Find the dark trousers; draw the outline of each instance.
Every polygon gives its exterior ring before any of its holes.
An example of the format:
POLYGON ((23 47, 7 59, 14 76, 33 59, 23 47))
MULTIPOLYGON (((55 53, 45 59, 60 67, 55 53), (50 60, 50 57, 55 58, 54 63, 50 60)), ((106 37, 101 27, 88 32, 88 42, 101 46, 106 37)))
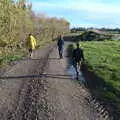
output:
POLYGON ((63 47, 58 47, 59 54, 60 58, 63 58, 63 47))
POLYGON ((73 65, 76 71, 76 73, 77 77, 78 77, 80 69, 81 64, 81 60, 73 60, 73 65))

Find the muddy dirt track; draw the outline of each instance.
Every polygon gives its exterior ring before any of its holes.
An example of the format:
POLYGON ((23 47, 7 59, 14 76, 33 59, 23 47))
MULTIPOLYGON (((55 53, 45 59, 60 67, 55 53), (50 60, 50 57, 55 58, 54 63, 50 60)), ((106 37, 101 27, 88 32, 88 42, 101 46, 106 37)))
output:
POLYGON ((10 69, 3 74, 0 79, 0 120, 111 120, 107 112, 106 111, 104 115, 101 115, 99 110, 96 109, 97 105, 97 102, 95 106, 94 100, 90 102, 91 96, 90 92, 82 85, 77 81, 73 79, 69 74, 68 76, 67 67, 67 59, 65 56, 64 59, 59 59, 58 52, 55 44, 48 47, 49 48, 44 48, 39 50, 34 53, 33 59, 24 58, 24 59, 19 62, 10 69))

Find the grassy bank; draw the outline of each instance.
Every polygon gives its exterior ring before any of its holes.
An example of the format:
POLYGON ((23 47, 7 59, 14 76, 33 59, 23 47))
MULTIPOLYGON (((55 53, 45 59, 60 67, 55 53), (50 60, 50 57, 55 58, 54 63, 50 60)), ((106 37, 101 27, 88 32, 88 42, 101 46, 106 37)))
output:
MULTIPOLYGON (((21 48, 23 49, 17 49, 13 51, 14 50, 8 49, 0 49, 0 67, 6 66, 7 65, 13 61, 15 61, 19 60, 23 57, 27 56, 28 52, 29 51, 25 48, 21 48)), ((46 47, 52 43, 54 41, 43 41, 39 42, 39 44, 37 46, 36 50, 41 48, 46 47)))
POLYGON ((88 70, 91 72, 93 72, 102 80, 104 84, 102 85, 98 84, 94 91, 94 94, 99 98, 103 98, 108 101, 108 100, 114 103, 115 103, 116 107, 117 107, 117 111, 120 112, 120 61, 120 41, 104 41, 102 42, 85 42, 81 43, 82 48, 84 49, 85 57, 87 61, 88 66, 88 70))
POLYGON ((14 61, 18 60, 27 55, 27 53, 26 49, 18 49, 17 51, 17 49, 14 51, 8 50, 10 49, 6 50, 4 49, 2 50, 1 48, 0 53, 0 67, 2 67, 7 65, 13 61, 14 61))

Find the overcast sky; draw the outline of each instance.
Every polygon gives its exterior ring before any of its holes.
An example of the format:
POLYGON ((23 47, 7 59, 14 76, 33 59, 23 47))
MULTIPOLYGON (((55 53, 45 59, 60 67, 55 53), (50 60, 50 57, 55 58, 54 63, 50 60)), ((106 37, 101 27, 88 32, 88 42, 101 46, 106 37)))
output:
POLYGON ((120 27, 120 0, 30 0, 32 3, 33 7, 33 11, 47 14, 47 15, 52 17, 54 16, 60 18, 58 17, 63 17, 68 20, 71 24, 71 27, 77 26, 78 27, 106 27, 113 28, 120 27))

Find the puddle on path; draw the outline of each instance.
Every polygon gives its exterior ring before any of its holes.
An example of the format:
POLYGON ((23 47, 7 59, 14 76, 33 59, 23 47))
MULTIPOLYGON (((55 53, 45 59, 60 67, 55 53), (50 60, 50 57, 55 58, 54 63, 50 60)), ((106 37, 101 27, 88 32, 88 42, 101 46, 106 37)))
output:
MULTIPOLYGON (((69 62, 69 64, 67 70, 68 75, 70 75, 72 80, 77 80, 76 70, 75 69, 73 65, 72 66, 72 62, 69 62)), ((79 82, 85 84, 86 82, 82 72, 80 70, 79 72, 78 81, 81 81, 79 82)))

